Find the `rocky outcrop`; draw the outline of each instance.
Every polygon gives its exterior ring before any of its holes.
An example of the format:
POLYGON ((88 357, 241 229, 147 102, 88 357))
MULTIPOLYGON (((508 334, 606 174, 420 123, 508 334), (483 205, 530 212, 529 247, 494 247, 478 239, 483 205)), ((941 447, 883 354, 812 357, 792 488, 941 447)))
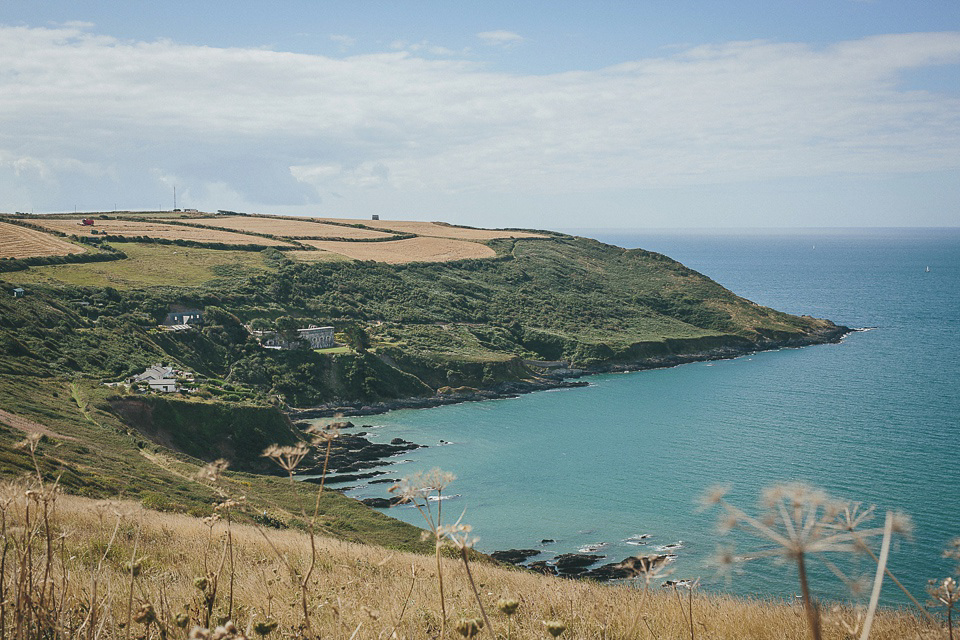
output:
POLYGON ((671 561, 673 557, 666 554, 639 556, 629 557, 618 563, 606 564, 581 573, 578 577, 585 579, 604 581, 641 577, 652 572, 671 561))
POLYGON ((553 563, 556 568, 558 575, 570 577, 577 576, 586 572, 587 568, 606 557, 598 554, 572 553, 567 553, 556 556, 553 563))
POLYGON ((542 551, 535 549, 511 549, 509 550, 492 552, 489 556, 498 561, 514 565, 520 565, 529 558, 540 554, 542 551))

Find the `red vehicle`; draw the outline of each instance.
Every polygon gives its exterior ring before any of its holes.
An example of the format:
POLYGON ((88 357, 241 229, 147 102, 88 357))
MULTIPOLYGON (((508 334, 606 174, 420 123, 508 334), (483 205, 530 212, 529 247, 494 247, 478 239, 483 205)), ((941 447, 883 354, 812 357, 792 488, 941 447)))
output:
POLYGON ((93 226, 95 221, 91 218, 84 218, 86 219, 82 219, 81 224, 84 226, 93 226))

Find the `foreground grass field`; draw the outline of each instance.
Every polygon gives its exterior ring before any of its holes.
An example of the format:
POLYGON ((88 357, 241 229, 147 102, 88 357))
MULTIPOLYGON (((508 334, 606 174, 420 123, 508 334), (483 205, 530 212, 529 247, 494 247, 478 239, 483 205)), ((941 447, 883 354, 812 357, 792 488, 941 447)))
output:
MULTIPOLYGON (((636 583, 616 586, 577 582, 499 567, 477 556, 467 565, 447 556, 441 559, 317 537, 313 561, 310 537, 300 532, 229 523, 231 513, 245 508, 242 504, 221 499, 216 517, 202 519, 145 510, 133 502, 92 500, 59 495, 49 486, 6 485, 0 494, 4 540, 0 632, 5 637, 92 638, 171 638, 248 637, 353 639, 471 637, 473 631, 490 638, 634 638, 801 639, 809 637, 802 606, 769 601, 747 600, 636 583), (439 598, 438 578, 443 574, 445 623, 439 598), (223 624, 221 635, 206 635, 195 628, 211 628, 223 624), (478 629, 485 614, 489 623, 478 629), (237 626, 233 636, 228 619, 237 626)), ((946 638, 946 632, 905 613, 885 611, 876 616, 871 639, 946 638)), ((823 638, 854 638, 862 611, 839 607, 824 614, 823 638)))

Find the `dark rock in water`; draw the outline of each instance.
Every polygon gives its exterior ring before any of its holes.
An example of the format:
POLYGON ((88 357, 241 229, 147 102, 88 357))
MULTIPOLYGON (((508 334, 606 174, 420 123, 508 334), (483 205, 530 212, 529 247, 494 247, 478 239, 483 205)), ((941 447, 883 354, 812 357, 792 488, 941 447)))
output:
MULTIPOLYGON (((394 463, 392 457, 409 450, 418 449, 421 445, 396 438, 389 443, 374 443, 366 438, 367 432, 362 431, 357 433, 341 433, 332 443, 327 467, 329 471, 341 474, 355 474, 361 479, 373 476, 357 474, 360 471, 394 463)), ((325 463, 326 449, 321 450, 301 466, 301 473, 319 473, 325 463)))
POLYGON ((392 483, 396 483, 400 481, 398 479, 388 478, 380 478, 369 481, 369 484, 377 484, 392 483))
POLYGON ((633 578, 644 575, 671 561, 673 557, 663 554, 659 555, 639 556, 629 557, 618 563, 606 564, 584 572, 579 575, 580 578, 604 581, 633 578))
POLYGON ((590 566, 603 559, 606 556, 594 554, 568 553, 556 556, 554 563, 560 575, 573 576, 581 574, 590 566))
POLYGON ((555 540, 553 539, 542 539, 540 542, 540 544, 548 544, 555 543, 555 540))
POLYGON ((536 561, 526 566, 532 571, 546 575, 557 575, 557 571, 555 567, 546 563, 545 561, 536 561))
POLYGON ((366 505, 375 508, 388 508, 399 503, 400 498, 397 497, 393 498, 388 498, 372 497, 370 498, 364 498, 359 501, 366 505))
POLYGON ((661 586, 662 588, 685 587, 689 588, 696 583, 695 581, 688 579, 682 579, 678 580, 668 580, 662 583, 661 586))
POLYGON ((316 484, 334 484, 346 482, 351 482, 375 477, 386 473, 382 471, 374 471, 365 473, 328 475, 324 483, 321 478, 310 478, 304 479, 304 482, 308 482, 316 484))
POLYGON ((520 564, 530 557, 541 554, 541 550, 531 549, 512 549, 508 550, 491 552, 490 556, 497 561, 516 565, 520 564))

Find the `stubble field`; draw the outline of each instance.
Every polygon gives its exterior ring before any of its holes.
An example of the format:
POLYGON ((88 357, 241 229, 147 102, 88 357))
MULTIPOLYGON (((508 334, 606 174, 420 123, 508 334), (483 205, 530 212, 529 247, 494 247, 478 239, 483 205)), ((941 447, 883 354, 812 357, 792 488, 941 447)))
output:
POLYGON ((25 258, 45 256, 58 256, 82 253, 86 250, 82 247, 75 245, 48 234, 21 226, 0 222, 0 258, 25 258))

